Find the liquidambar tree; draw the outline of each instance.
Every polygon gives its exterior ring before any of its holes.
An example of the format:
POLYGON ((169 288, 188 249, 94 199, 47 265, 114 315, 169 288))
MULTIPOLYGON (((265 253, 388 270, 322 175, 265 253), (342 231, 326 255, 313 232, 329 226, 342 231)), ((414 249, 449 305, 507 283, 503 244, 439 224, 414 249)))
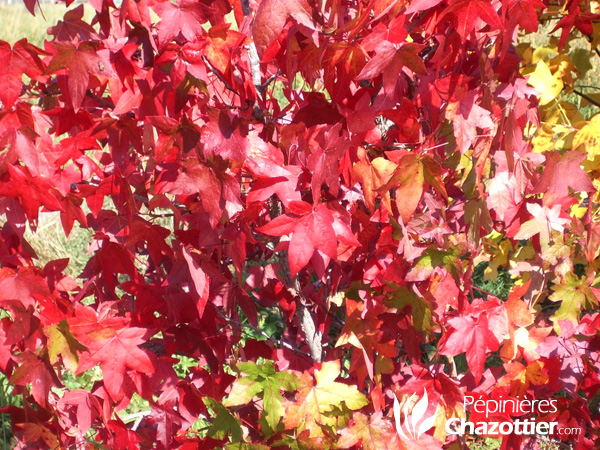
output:
MULTIPOLYGON (((0 211, 3 217, 0 246, 0 367, 22 404, 6 407, 19 448, 296 449, 465 449, 472 437, 447 433, 446 420, 466 417, 464 395, 474 393, 484 399, 553 399, 552 410, 490 416, 480 420, 557 422, 560 429, 580 429, 576 436, 561 432, 539 438, 541 443, 589 450, 598 446, 599 328, 597 278, 600 231, 595 179, 598 126, 572 120, 575 111, 560 99, 577 68, 567 65, 567 39, 541 56, 515 47, 517 36, 538 30, 539 14, 561 16, 557 26, 567 38, 574 29, 590 38, 588 48, 597 51, 596 15, 580 0, 550 6, 539 0, 332 0, 322 1, 292 0, 122 0, 89 0, 96 14, 91 24, 83 22, 83 5, 67 11, 41 49, 25 41, 0 44, 0 211), (68 277, 69 259, 40 264, 25 236, 26 227, 35 230, 40 212, 58 211, 66 237, 75 224, 91 230, 90 259, 78 278, 68 277), (506 296, 473 286, 474 272, 489 280, 504 275, 506 296), (557 133, 570 134, 573 145, 555 145, 557 133), (411 410, 415 395, 429 400, 411 410)), ((502 435, 502 449, 534 448, 536 435, 502 435)), ((33 13, 35 0, 25 0, 33 13)))

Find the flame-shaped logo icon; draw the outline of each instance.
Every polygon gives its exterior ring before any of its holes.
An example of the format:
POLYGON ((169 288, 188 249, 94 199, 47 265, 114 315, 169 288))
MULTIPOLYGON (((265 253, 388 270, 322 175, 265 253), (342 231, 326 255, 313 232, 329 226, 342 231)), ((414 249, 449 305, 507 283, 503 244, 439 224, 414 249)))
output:
POLYGON ((426 418, 424 417, 427 410, 429 402, 426 389, 424 395, 415 405, 409 414, 408 408, 416 394, 413 394, 406 403, 402 411, 404 417, 403 424, 400 423, 401 413, 400 405, 397 398, 394 395, 394 414, 397 433, 406 440, 418 441, 419 437, 434 425, 436 418, 436 413, 426 418))

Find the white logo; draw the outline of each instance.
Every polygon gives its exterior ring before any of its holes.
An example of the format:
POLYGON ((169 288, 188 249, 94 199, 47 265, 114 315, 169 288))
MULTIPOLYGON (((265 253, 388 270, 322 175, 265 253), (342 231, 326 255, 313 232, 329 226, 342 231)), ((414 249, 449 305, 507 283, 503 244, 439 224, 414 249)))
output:
POLYGON ((397 397, 394 396, 394 414, 397 433, 406 440, 418 441, 419 437, 432 427, 437 419, 435 413, 429 417, 424 417, 428 407, 429 402, 426 389, 424 395, 415 405, 409 414, 408 408, 416 394, 413 394, 406 403, 402 411, 404 417, 403 424, 400 423, 401 411, 397 397))

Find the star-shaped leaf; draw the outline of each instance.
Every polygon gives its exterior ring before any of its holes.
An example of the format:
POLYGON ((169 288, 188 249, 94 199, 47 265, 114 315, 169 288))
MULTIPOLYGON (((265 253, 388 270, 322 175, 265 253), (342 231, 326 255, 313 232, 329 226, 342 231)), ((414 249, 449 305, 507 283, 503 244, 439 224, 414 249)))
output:
POLYGON ((567 273, 562 282, 553 286, 552 289, 555 292, 548 298, 553 301, 562 301, 560 308, 554 314, 552 318, 555 322, 561 320, 569 320, 575 323, 578 322, 579 315, 583 309, 590 309, 598 306, 598 300, 589 286, 585 277, 581 280, 574 273, 567 273))
MULTIPOLYGON (((106 333, 100 333, 101 338, 90 343, 87 351, 81 355, 77 372, 79 374, 100 363, 103 374, 104 383, 108 392, 115 401, 120 400, 123 394, 122 388, 125 373, 128 368, 144 373, 154 373, 154 366, 147 352, 139 347, 146 339, 147 329, 132 327, 116 331, 112 329, 106 330, 106 333)), ((95 332, 93 331, 87 334, 93 337, 95 332)))
POLYGON ((99 43, 88 41, 82 41, 78 45, 68 42, 53 42, 51 46, 55 53, 44 73, 49 74, 55 73, 62 69, 66 69, 69 75, 67 81, 68 89, 71 102, 73 109, 78 110, 82 103, 89 84, 90 74, 107 77, 117 77, 107 57, 102 50, 99 43))

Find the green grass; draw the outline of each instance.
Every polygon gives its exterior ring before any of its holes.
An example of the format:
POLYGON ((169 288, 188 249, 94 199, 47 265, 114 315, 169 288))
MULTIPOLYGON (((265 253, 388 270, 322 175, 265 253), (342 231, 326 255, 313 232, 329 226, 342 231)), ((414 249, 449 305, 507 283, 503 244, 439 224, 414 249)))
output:
MULTIPOLYGON (((8 42, 12 44, 24 37, 28 37, 28 41, 38 46, 42 46, 44 40, 48 38, 47 33, 48 28, 55 25, 58 21, 62 19, 66 11, 77 7, 80 3, 72 3, 68 9, 63 3, 56 4, 52 3, 45 3, 41 4, 41 11, 38 9, 33 17, 26 8, 23 3, 9 5, 5 4, 0 4, 0 40, 8 42)), ((93 17, 93 10, 88 4, 84 4, 84 19, 88 21, 93 17)))
POLYGON ((48 262, 59 259, 69 258, 69 264, 64 272, 70 276, 75 278, 81 273, 90 257, 88 254, 88 248, 91 241, 92 232, 79 226, 78 222, 75 222, 72 230, 68 238, 65 236, 60 219, 60 213, 55 212, 53 213, 41 213, 38 222, 38 227, 34 233, 28 226, 24 236, 27 241, 35 251, 38 257, 35 263, 38 267, 44 267, 48 262))

